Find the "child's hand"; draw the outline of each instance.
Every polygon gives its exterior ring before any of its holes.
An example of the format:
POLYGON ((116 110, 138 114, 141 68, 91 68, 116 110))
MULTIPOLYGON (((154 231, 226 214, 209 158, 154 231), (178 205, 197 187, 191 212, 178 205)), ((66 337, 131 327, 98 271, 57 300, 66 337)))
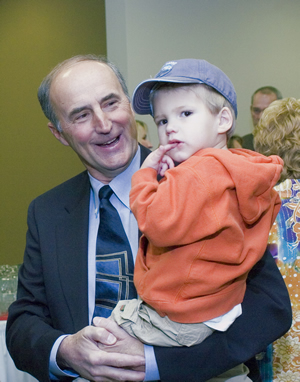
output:
POLYGON ((148 156, 143 163, 141 167, 142 168, 149 168, 149 167, 154 169, 162 176, 164 176, 165 172, 169 169, 174 167, 174 163, 171 157, 166 154, 167 152, 176 146, 176 144, 168 144, 164 146, 161 146, 150 154, 148 156))

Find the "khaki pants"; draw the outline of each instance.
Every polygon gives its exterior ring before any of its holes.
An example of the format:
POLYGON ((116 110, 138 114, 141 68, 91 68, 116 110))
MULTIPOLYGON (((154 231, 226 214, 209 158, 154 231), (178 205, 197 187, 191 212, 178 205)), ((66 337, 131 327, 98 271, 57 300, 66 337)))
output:
POLYGON ((212 329, 202 323, 190 324, 183 324, 172 321, 166 316, 162 317, 152 308, 139 299, 134 299, 130 300, 121 300, 112 312, 111 317, 114 321, 131 335, 137 338, 142 342, 149 345, 173 347, 176 346, 192 346, 204 341, 204 339, 213 333, 212 329))
MULTIPOLYGON (((114 320, 120 326, 131 335, 137 338, 143 343, 155 346, 173 347, 176 346, 192 346, 203 342, 207 337, 213 333, 214 330, 202 323, 190 324, 183 324, 172 321, 166 316, 162 317, 152 308, 139 299, 121 300, 114 309, 110 318, 114 320)), ((247 376, 249 370, 245 365, 241 364, 230 370, 214 378, 209 380, 209 382, 223 382, 227 381, 234 382, 252 382, 247 376)))

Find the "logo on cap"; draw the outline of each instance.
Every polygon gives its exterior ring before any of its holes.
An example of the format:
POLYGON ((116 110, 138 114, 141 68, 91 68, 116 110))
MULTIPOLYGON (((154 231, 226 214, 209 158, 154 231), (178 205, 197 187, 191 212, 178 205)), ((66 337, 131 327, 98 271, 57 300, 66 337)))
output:
POLYGON ((172 61, 171 62, 167 62, 162 68, 158 74, 157 73, 156 78, 162 77, 169 73, 177 63, 178 62, 172 61))

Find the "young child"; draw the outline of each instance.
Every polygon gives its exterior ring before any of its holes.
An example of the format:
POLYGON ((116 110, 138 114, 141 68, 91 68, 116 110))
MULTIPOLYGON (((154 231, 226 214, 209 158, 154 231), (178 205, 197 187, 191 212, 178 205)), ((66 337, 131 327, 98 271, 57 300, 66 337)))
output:
POLYGON ((237 112, 236 93, 230 80, 220 69, 203 60, 185 59, 166 63, 155 77, 144 81, 137 86, 133 96, 133 109, 140 114, 151 114, 158 129, 160 147, 149 155, 138 172, 133 175, 130 203, 142 234, 135 266, 134 282, 140 299, 119 302, 112 315, 118 324, 145 343, 161 346, 190 346, 202 341, 215 330, 225 331, 241 313, 241 304, 243 300, 248 272, 263 255, 266 248, 270 229, 280 208, 280 201, 277 192, 273 190, 282 172, 282 160, 276 156, 269 157, 244 149, 227 149, 226 140, 234 131, 237 112), (158 175, 162 177, 161 181, 156 180, 158 175))

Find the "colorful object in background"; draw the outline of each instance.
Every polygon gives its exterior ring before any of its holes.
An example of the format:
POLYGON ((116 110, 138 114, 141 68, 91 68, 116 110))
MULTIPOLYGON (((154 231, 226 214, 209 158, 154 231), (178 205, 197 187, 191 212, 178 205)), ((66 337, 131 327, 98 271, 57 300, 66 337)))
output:
POLYGON ((0 268, 0 320, 7 320, 8 308, 13 301, 15 301, 17 292, 18 269, 19 269, 18 265, 12 265, 14 266, 6 265, 1 265, 0 268))
POLYGON ((273 382, 286 381, 300 381, 300 280, 300 184, 300 180, 288 179, 275 187, 279 194, 282 201, 282 206, 270 233, 270 237, 269 241, 272 254, 276 261, 287 287, 289 291, 293 313, 293 321, 291 329, 282 337, 277 340, 273 345, 273 382))

